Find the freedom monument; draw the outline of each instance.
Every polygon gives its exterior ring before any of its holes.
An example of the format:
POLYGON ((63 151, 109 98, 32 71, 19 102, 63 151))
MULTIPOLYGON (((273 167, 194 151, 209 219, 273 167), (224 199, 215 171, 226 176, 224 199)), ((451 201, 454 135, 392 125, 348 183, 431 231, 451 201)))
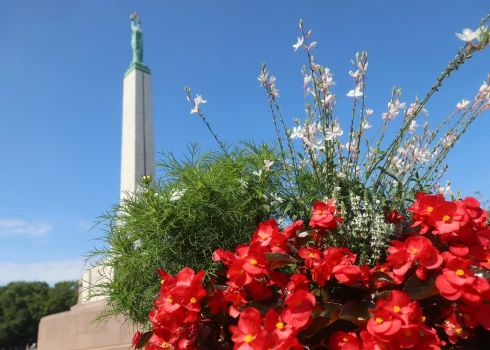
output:
MULTIPOLYGON (((139 181, 147 175, 153 180, 155 176, 154 159, 154 145, 152 107, 151 71, 143 62, 143 36, 138 15, 134 12, 130 17, 132 33, 131 45, 133 50, 133 57, 131 63, 124 76, 123 85, 122 132, 120 188, 120 201, 125 199, 127 193, 136 192, 139 181)), ((98 284, 111 278, 112 271, 96 266, 84 272, 81 280, 77 304, 68 311, 47 316, 41 319, 39 326, 38 339, 38 350, 127 350, 130 346, 134 332, 133 328, 123 324, 123 319, 111 319, 106 322, 98 323, 93 321, 106 307, 105 296, 90 297, 97 292, 98 284)))

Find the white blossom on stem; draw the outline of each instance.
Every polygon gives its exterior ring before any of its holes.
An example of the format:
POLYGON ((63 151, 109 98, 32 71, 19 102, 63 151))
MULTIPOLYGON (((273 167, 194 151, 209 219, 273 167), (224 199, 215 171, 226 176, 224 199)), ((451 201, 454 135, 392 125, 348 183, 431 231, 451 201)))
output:
POLYGON ((461 34, 459 33, 455 33, 457 37, 461 40, 466 42, 470 42, 475 39, 479 37, 481 30, 479 27, 476 31, 472 31, 472 30, 468 28, 464 28, 461 34))
POLYGON ((343 132, 340 128, 340 124, 336 123, 330 128, 326 128, 325 131, 325 140, 331 141, 337 138, 343 134, 343 132))
POLYGON ((265 86, 267 84, 268 74, 269 74, 267 71, 266 73, 262 73, 257 79, 259 80, 261 84, 260 86, 265 86))
POLYGON ((265 168, 266 171, 270 171, 270 169, 274 163, 274 161, 268 160, 264 160, 265 168))
POLYGON ((360 91, 360 87, 358 85, 354 90, 350 90, 349 93, 345 94, 349 97, 354 97, 356 98, 361 96, 364 94, 360 91))
POLYGON ((421 126, 418 124, 417 124, 415 120, 412 120, 408 130, 409 133, 411 134, 415 133, 416 129, 417 126, 421 126))
POLYGON ((300 126, 296 127, 293 127, 292 134, 291 132, 290 138, 293 139, 298 139, 303 138, 304 134, 304 129, 300 126))
POLYGON ((194 108, 192 109, 191 110, 190 114, 197 113, 199 112, 199 105, 202 104, 207 103, 207 100, 202 99, 202 96, 200 95, 196 95, 196 98, 194 100, 194 108))
POLYGON ((181 189, 183 190, 175 190, 173 191, 169 200, 172 202, 173 201, 180 200, 178 199, 182 198, 186 191, 186 189, 181 189))
POLYGON ((367 130, 371 128, 372 127, 366 119, 364 119, 361 124, 362 131, 363 130, 367 130))
POLYGON ((304 38, 302 37, 298 37, 297 43, 293 45, 292 45, 294 49, 294 51, 297 51, 299 47, 301 47, 302 46, 304 42, 304 38))
POLYGON ((467 100, 464 99, 456 105, 457 110, 460 111, 464 109, 466 109, 470 102, 471 101, 467 100))
POLYGON ((313 48, 316 48, 317 42, 314 42, 310 43, 310 44, 306 50, 309 51, 313 48))

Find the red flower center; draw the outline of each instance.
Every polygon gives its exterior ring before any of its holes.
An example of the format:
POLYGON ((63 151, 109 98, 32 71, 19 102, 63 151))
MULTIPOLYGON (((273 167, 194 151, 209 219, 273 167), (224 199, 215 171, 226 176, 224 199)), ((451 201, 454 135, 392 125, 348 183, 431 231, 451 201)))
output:
POLYGON ((417 254, 418 252, 419 251, 415 248, 413 248, 411 252, 413 253, 411 254, 417 254))
POLYGON ((265 234, 262 234, 261 237, 264 241, 265 240, 269 237, 265 234))
POLYGON ((190 299, 190 303, 194 304, 195 303, 197 302, 197 299, 193 297, 191 298, 190 299))
POLYGON ((258 263, 256 259, 251 259, 250 262, 252 265, 257 265, 257 263, 258 263))
POLYGON ((280 330, 283 329, 284 325, 282 322, 278 322, 277 324, 276 322, 276 328, 280 330))
POLYGON ((427 207, 427 210, 430 214, 432 212, 434 208, 432 206, 428 206, 430 207, 427 207))
POLYGON ((459 269, 455 271, 456 275, 461 276, 465 275, 464 274, 464 271, 461 269, 459 269))
POLYGON ((450 220, 451 219, 449 215, 444 215, 442 219, 444 223, 445 222, 446 222, 450 220))
POLYGON ((397 305, 396 304, 393 308, 394 311, 398 313, 402 310, 401 309, 400 306, 397 305))
POLYGON ((384 319, 380 317, 376 317, 375 320, 378 324, 380 324, 384 322, 384 319))

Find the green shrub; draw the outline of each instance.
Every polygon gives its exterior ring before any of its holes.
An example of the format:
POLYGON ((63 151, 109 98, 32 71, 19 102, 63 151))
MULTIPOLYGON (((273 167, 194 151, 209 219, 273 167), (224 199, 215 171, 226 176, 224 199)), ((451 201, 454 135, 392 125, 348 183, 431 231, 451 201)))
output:
POLYGON ((106 234, 100 239, 105 242, 105 247, 93 250, 88 257, 97 257, 96 264, 106 266, 114 271, 112 281, 100 284, 96 291, 92 291, 92 296, 108 295, 108 310, 98 318, 123 314, 129 322, 145 323, 158 289, 158 268, 174 274, 186 266, 199 270, 204 269, 211 275, 216 268, 210 257, 217 248, 232 249, 237 245, 248 241, 258 222, 267 219, 273 211, 267 195, 277 186, 280 180, 273 168, 259 176, 252 173, 264 165, 264 159, 274 159, 274 152, 265 145, 260 148, 249 146, 238 147, 232 152, 200 153, 195 145, 190 150, 190 155, 180 162, 170 153, 163 155, 163 159, 157 166, 165 175, 153 185, 142 184, 139 193, 128 194, 128 199, 103 216, 101 222, 107 226, 106 234), (182 196, 177 198, 180 191, 182 196))

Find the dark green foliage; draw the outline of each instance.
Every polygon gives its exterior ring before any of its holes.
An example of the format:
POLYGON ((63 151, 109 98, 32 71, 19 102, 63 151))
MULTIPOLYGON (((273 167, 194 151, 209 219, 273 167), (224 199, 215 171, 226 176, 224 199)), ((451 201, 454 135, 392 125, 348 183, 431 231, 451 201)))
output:
POLYGON ((109 296, 107 313, 99 318, 123 314, 129 322, 145 323, 159 288, 158 268, 176 275, 185 265, 196 270, 205 269, 210 275, 217 268, 211 258, 213 251, 220 247, 232 250, 239 244, 248 242, 258 223, 268 218, 272 210, 267 197, 278 181, 272 168, 260 177, 252 173, 264 167, 264 159, 274 159, 274 153, 265 146, 260 148, 248 146, 228 153, 199 153, 195 146, 190 149, 190 155, 182 161, 177 161, 172 154, 164 154, 158 169, 164 171, 164 176, 153 186, 144 185, 141 193, 132 195, 102 218, 108 226, 107 234, 102 239, 108 246, 89 254, 98 257, 98 264, 110 267, 114 272, 113 280, 101 286, 93 295, 104 294, 109 296), (186 190, 180 199, 171 200, 172 194, 186 190))
POLYGON ((39 322, 41 318, 47 315, 68 310, 71 306, 75 304, 78 291, 78 282, 61 282, 50 288, 48 284, 44 282, 13 282, 5 286, 0 287, 0 348, 4 347, 7 348, 19 346, 25 347, 26 343, 32 343, 37 341, 37 335, 39 322))

